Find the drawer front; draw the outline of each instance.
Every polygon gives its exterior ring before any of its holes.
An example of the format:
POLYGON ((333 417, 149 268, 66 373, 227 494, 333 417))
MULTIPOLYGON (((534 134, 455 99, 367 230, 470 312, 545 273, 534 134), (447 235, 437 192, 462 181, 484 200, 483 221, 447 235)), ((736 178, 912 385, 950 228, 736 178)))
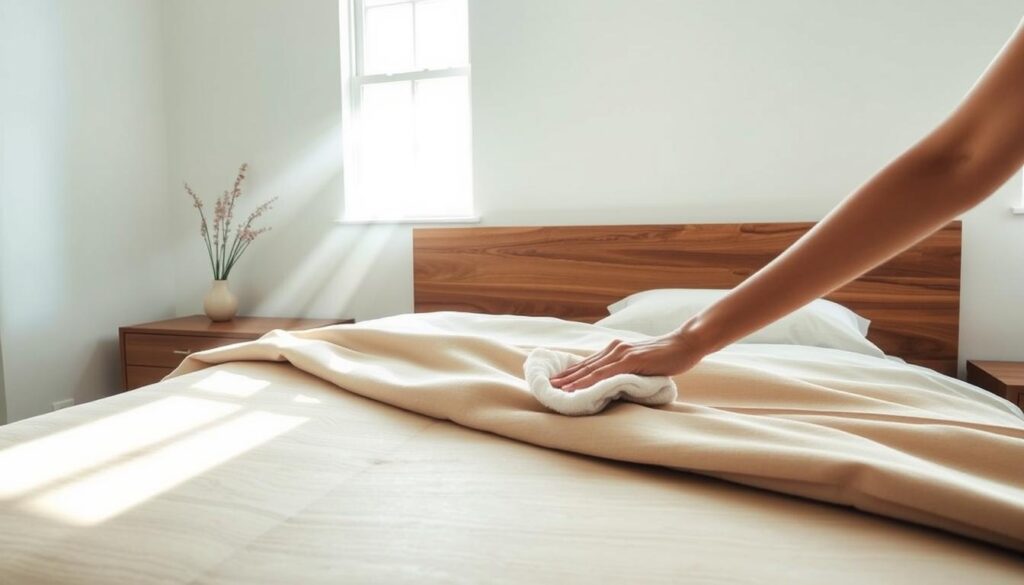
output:
POLYGON ((200 337, 171 335, 137 334, 131 333, 125 335, 125 360, 127 366, 144 366, 170 368, 174 368, 189 354, 208 349, 247 340, 232 338, 200 337))
POLYGON ((127 366, 125 375, 126 385, 126 390, 130 390, 156 383, 160 381, 173 370, 170 368, 164 368, 144 366, 127 366))

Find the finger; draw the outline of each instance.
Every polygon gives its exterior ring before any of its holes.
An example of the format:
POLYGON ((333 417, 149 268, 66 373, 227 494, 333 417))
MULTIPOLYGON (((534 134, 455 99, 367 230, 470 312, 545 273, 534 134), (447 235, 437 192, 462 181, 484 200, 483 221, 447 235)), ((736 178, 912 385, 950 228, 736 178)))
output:
POLYGON ((564 383, 569 380, 590 368, 590 364, 584 364, 558 374, 550 378, 551 382, 556 385, 564 383))
POLYGON ((594 363, 604 358, 613 349, 613 345, 609 345, 603 349, 587 357, 566 369, 564 373, 573 373, 583 368, 591 366, 594 363))
POLYGON ((552 385, 566 390, 566 386, 574 383, 578 380, 590 374, 597 369, 602 367, 606 364, 606 360, 611 359, 610 356, 606 356, 605 358, 579 369, 560 380, 556 383, 552 380, 552 385))
POLYGON ((627 358, 629 353, 624 346, 613 351, 603 359, 579 371, 563 380, 561 384, 561 389, 570 393, 576 390, 590 386, 594 383, 615 374, 628 371, 627 358), (595 379, 594 375, 601 376, 595 379))
POLYGON ((586 375, 579 378, 561 389, 570 393, 581 389, 588 388, 601 381, 623 372, 626 371, 626 365, 621 361, 617 361, 596 369, 586 375))
POLYGON ((590 370, 590 366, 584 366, 573 371, 558 378, 551 378, 550 381, 553 386, 559 388, 564 388, 564 386, 570 384, 577 379, 589 374, 590 370))
POLYGON ((625 342, 617 339, 606 345, 600 350, 583 360, 566 369, 558 377, 574 373, 586 368, 592 368, 601 361, 605 360, 614 353, 621 350, 625 342))
POLYGON ((614 340, 602 350, 591 355, 564 370, 551 378, 553 380, 565 377, 576 372, 582 368, 587 367, 606 356, 620 346, 622 342, 619 340, 614 340))

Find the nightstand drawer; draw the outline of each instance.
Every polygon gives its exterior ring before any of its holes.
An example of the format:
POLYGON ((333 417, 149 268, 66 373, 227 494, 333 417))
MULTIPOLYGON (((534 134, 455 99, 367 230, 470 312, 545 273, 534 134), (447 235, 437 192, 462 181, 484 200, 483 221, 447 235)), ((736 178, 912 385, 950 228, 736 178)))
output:
POLYGON ((164 368, 144 366, 127 366, 125 372, 127 387, 132 389, 156 383, 162 380, 166 375, 170 374, 173 368, 164 368))
POLYGON ((122 382, 126 390, 157 382, 181 363, 189 354, 217 347, 254 340, 275 329, 292 330, 310 329, 345 323, 353 323, 353 319, 323 319, 239 316, 227 322, 212 322, 204 315, 192 315, 119 328, 122 382))
POLYGON ((147 334, 130 333, 125 335, 125 360, 127 366, 144 366, 168 368, 174 368, 189 354, 204 350, 229 344, 245 341, 245 339, 191 336, 147 334))

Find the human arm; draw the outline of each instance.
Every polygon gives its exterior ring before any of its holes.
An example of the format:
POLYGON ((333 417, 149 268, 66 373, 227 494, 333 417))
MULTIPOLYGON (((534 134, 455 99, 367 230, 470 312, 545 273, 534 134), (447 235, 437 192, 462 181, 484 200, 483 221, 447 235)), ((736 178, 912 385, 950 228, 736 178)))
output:
POLYGON ((551 379, 553 385, 571 392, 616 374, 670 375, 683 372, 710 354, 839 287, 908 248, 988 197, 1024 164, 1024 28, 1022 24, 955 111, 923 139, 899 156, 843 201, 789 249, 722 298, 671 333, 638 343, 616 342, 551 379))

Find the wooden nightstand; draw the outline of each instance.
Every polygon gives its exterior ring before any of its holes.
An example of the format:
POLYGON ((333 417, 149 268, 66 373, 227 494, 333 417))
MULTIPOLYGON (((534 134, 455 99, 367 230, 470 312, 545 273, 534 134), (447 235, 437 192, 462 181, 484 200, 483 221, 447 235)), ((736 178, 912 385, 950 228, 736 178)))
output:
POLYGON ((353 319, 313 319, 246 317, 237 317, 230 321, 219 323, 211 322, 204 314, 185 317, 119 328, 123 386, 126 391, 157 382, 167 375, 190 353, 243 341, 256 339, 273 329, 295 330, 308 329, 343 323, 353 323, 353 319))
POLYGON ((987 390, 1019 406, 1024 407, 1024 362, 994 361, 968 360, 966 366, 968 382, 987 390))

